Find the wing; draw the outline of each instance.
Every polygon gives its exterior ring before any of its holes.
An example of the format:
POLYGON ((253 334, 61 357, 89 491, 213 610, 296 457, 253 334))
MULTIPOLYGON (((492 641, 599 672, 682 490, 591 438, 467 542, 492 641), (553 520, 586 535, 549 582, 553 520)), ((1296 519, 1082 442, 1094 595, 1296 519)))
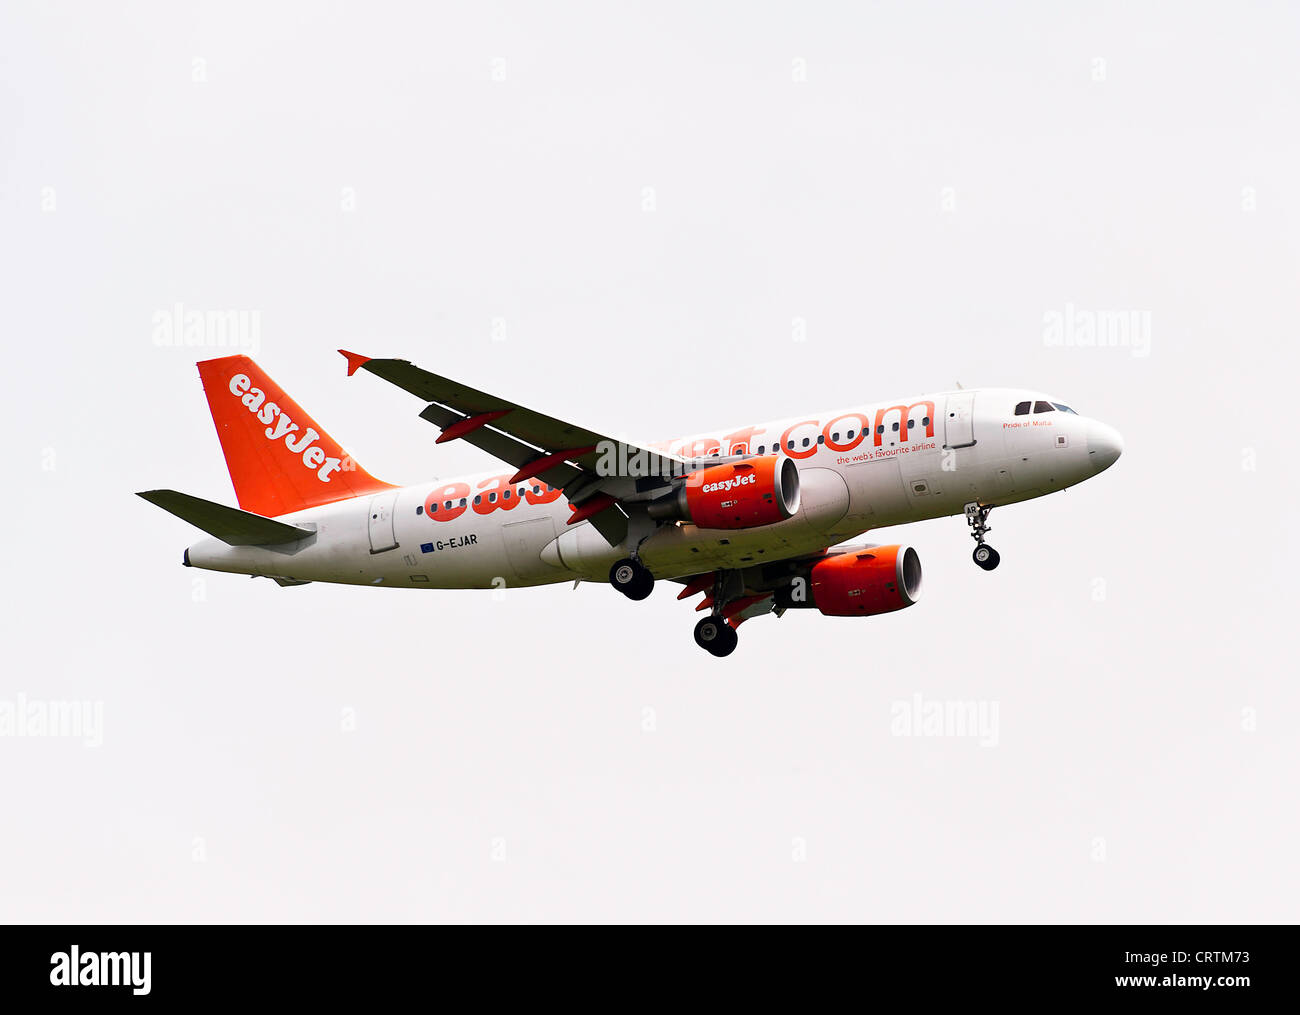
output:
POLYGON ((654 478, 690 471, 690 462, 663 452, 611 438, 467 386, 399 359, 374 359, 340 349, 347 359, 349 377, 361 368, 428 402, 420 416, 442 429, 438 444, 460 438, 517 468, 512 483, 535 478, 563 491, 575 511, 570 523, 588 519, 612 546, 627 536, 627 514, 619 502, 637 493, 637 476, 659 485, 654 478))

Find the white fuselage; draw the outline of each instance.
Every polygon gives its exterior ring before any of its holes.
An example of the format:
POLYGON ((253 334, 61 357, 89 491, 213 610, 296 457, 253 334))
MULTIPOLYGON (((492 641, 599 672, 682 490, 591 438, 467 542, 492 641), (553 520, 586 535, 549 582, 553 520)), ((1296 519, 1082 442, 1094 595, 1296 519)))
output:
MULTIPOLYGON (((748 530, 711 530, 680 522, 663 525, 640 546, 640 558, 657 578, 673 578, 815 552, 876 528, 961 513, 967 503, 1000 505, 1041 496, 1081 482, 1114 463, 1122 450, 1119 435, 1105 424, 1064 410, 1014 415, 1017 403, 1043 404, 1048 396, 1010 388, 952 391, 696 435, 654 446, 686 457, 779 451, 797 461, 802 500, 797 514, 785 521, 748 530)), ((627 546, 611 547, 590 523, 566 524, 572 513, 563 494, 532 481, 509 485, 510 468, 411 486, 284 515, 281 520, 314 529, 314 535, 282 547, 231 546, 212 538, 188 548, 187 563, 201 568, 284 579, 398 587, 451 589, 530 586, 583 579, 604 580, 611 563, 627 554, 627 546), (450 506, 428 511, 434 493, 451 498, 450 506)))

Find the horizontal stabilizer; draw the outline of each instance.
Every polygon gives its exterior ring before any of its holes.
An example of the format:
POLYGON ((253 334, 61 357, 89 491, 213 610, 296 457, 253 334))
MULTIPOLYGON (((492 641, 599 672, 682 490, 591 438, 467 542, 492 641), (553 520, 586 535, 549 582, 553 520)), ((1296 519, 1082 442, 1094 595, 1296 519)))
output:
POLYGON ((252 513, 171 490, 156 490, 137 493, 140 497, 233 546, 261 546, 290 543, 314 534, 314 530, 292 525, 252 513))

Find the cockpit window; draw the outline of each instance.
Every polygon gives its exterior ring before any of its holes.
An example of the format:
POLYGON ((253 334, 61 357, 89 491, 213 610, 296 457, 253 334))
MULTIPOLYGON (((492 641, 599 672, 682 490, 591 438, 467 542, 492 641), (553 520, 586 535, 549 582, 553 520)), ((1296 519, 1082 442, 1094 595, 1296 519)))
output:
POLYGON ((1055 411, 1055 410, 1052 404, 1043 400, 1035 401, 1034 408, 1034 414, 1055 411))
POLYGON ((1013 413, 1018 416, 1029 414, 1030 406, 1030 401, 1022 401, 1017 404, 1013 413))
POLYGON ((1062 403, 1055 403, 1054 401, 1053 405, 1060 411, 1071 414, 1078 414, 1072 408, 1062 403))

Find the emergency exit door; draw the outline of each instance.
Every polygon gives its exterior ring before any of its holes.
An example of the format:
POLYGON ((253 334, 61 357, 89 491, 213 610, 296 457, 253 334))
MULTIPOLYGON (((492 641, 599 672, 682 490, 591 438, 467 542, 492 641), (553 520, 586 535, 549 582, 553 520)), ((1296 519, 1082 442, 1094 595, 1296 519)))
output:
POLYGON ((958 392, 947 396, 945 417, 944 448, 959 448, 971 446, 976 443, 973 432, 973 404, 975 392, 958 392))

